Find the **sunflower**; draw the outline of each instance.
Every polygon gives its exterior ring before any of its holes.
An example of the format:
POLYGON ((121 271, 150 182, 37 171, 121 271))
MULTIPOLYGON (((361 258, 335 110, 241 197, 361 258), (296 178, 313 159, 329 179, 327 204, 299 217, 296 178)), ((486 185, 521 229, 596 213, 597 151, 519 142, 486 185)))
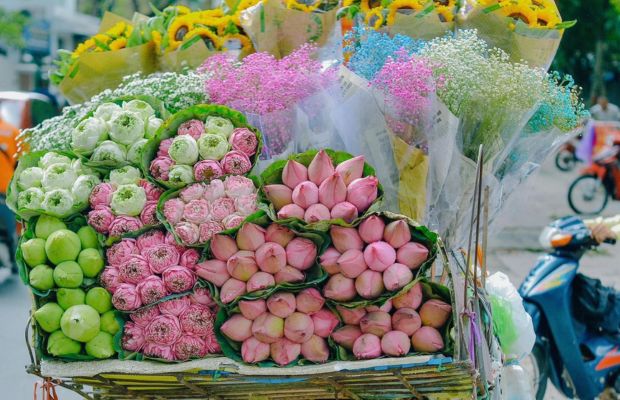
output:
POLYGON ((499 11, 503 15, 511 18, 515 20, 519 20, 523 22, 529 26, 536 26, 537 20, 536 16, 536 12, 532 8, 529 1, 525 0, 518 0, 518 2, 510 2, 508 1, 502 4, 502 6, 499 11))
POLYGON ((556 10, 557 12, 557 6, 554 0, 531 0, 531 3, 534 8, 539 9, 556 10))
POLYGON ((342 4, 342 7, 346 7, 351 6, 354 2, 356 0, 344 0, 342 4))
POLYGON ((246 35, 242 34, 227 34, 221 38, 224 45, 230 40, 239 42, 241 46, 241 52, 245 54, 250 54, 253 50, 253 45, 250 39, 246 35))
POLYGON ((312 12, 316 10, 321 6, 322 0, 316 0, 312 3, 308 4, 302 3, 304 2, 299 2, 296 0, 287 0, 286 3, 287 8, 302 11, 308 13, 312 12))
POLYGON ((207 47, 211 50, 220 50, 222 47, 222 42, 220 37, 214 32, 210 28, 204 27, 197 27, 187 33, 185 37, 185 41, 192 39, 193 37, 200 36, 207 47))
POLYGON ((161 33, 157 30, 153 30, 152 32, 151 30, 151 36, 153 43, 154 41, 155 48, 158 54, 160 54, 162 49, 162 42, 163 38, 161 33))
POLYGON ((77 58, 81 55, 85 53, 93 51, 97 46, 97 45, 94 40, 94 39, 91 38, 79 44, 76 48, 72 54, 72 58, 77 58))
POLYGON ((552 28, 562 22, 562 21, 558 13, 547 9, 542 9, 537 11, 537 26, 542 27, 548 28, 552 28))
POLYGON ((437 6, 435 9, 441 22, 453 22, 454 20, 455 14, 455 10, 454 6, 437 6))
POLYGON ((110 50, 119 50, 125 48, 127 45, 127 38, 121 37, 112 41, 109 45, 110 50))
POLYGON ((183 16, 174 18, 170 24, 167 31, 169 45, 172 50, 176 49, 185 40, 186 36, 194 27, 193 18, 188 18, 191 14, 183 16))
POLYGON ((381 0, 361 0, 360 6, 360 10, 364 13, 367 13, 376 8, 381 8, 382 2, 381 0))
POLYGON ((367 26, 371 27, 376 30, 382 26, 384 22, 384 17, 381 8, 377 7, 366 13, 364 21, 367 26))
POLYGON ((387 25, 393 25, 397 12, 401 10, 407 10, 422 11, 425 7, 416 0, 395 0, 390 4, 388 8, 389 10, 387 18, 387 25))

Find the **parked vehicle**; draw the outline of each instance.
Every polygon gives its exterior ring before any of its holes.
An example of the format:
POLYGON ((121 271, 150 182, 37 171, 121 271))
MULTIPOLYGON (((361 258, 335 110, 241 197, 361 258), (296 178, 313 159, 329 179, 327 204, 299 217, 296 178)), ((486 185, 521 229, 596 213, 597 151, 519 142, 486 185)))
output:
POLYGON ((602 221, 618 225, 602 237, 594 238, 591 230, 582 219, 575 217, 563 218, 549 225, 541 234, 541 243, 550 249, 548 254, 541 257, 522 284, 519 291, 523 299, 525 308, 532 318, 537 337, 535 346, 530 356, 521 362, 530 375, 532 388, 537 400, 543 399, 549 380, 565 397, 593 400, 606 390, 620 393, 620 318, 620 295, 613 289, 602 286, 599 281, 590 279, 578 273, 580 259, 589 250, 599 246, 599 240, 613 245, 620 234, 620 215, 613 220, 602 221))
POLYGON ((579 161, 580 161, 576 155, 579 142, 583 137, 581 133, 576 136, 572 138, 567 141, 559 148, 555 158, 555 164, 557 168, 561 171, 565 172, 569 172, 573 170, 576 166, 579 161))

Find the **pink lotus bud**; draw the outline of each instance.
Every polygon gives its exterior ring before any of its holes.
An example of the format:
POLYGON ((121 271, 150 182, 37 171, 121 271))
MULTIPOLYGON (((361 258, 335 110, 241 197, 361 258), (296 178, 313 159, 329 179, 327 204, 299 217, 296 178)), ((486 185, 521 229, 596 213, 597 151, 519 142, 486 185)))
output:
POLYGON ((256 261, 261 271, 267 272, 272 274, 276 274, 286 266, 287 259, 285 250, 281 245, 271 242, 267 242, 260 246, 256 252, 256 261))
POLYGON ((243 300, 239 302, 239 308, 242 315, 247 319, 252 321, 265 312, 267 309, 265 300, 261 299, 256 300, 243 300))
POLYGON ((345 324, 352 325, 359 325, 361 319, 365 316, 367 312, 364 307, 360 307, 352 309, 338 305, 336 308, 342 319, 345 324))
POLYGON ((270 349, 271 357, 277 364, 281 366, 285 366, 296 360, 299 356, 301 351, 301 344, 294 343, 287 339, 283 338, 271 344, 270 349))
POLYGON ((304 219, 305 211, 304 209, 296 204, 288 204, 283 207, 278 211, 277 216, 278 219, 286 219, 293 218, 304 219))
POLYGON ((431 299, 423 304, 419 312, 423 325, 432 327, 437 329, 443 327, 450 317, 452 312, 452 306, 440 300, 431 299))
POLYGON ((379 306, 378 305, 374 305, 366 306, 365 308, 367 313, 376 311, 391 312, 391 311, 393 307, 392 300, 390 299, 383 304, 379 306))
POLYGON ((338 260, 338 265, 342 274, 348 278, 355 279, 364 272, 368 268, 364 260, 364 256, 361 250, 355 249, 350 249, 341 255, 338 260))
POLYGON ((253 336, 251 331, 252 321, 244 317, 240 314, 233 314, 221 327, 221 332, 229 338, 235 341, 241 342, 253 336))
POLYGON ((364 244, 361 238, 358 233, 357 229, 338 226, 335 225, 330 228, 330 235, 332 239, 334 247, 341 253, 343 253, 350 249, 364 250, 364 244))
POLYGON ((305 275, 297 269, 287 265, 283 269, 276 273, 274 277, 277 284, 286 283, 292 283, 301 282, 305 279, 305 275))
POLYGON ((336 172, 321 183, 319 187, 319 202, 324 205, 329 209, 333 208, 336 204, 346 201, 347 188, 345 183, 339 173, 336 172))
POLYGON ((315 223, 320 221, 329 220, 331 216, 329 209, 325 205, 321 204, 313 204, 306 209, 304 216, 304 220, 308 223, 315 223))
POLYGON ((338 344, 349 350, 353 349, 354 342, 362 335, 360 328, 356 325, 346 325, 336 330, 332 333, 331 338, 338 344))
POLYGON ((411 233, 408 225, 406 221, 402 220, 397 220, 390 223, 385 227, 383 235, 384 240, 394 248, 397 249, 401 247, 407 243, 411 240, 411 233))
POLYGON ((325 304, 325 300, 321 294, 317 289, 313 288, 309 288, 303 290, 297 294, 296 299, 297 311, 308 314, 312 314, 319 311, 323 306, 325 304))
POLYGON ((303 343, 309 340, 312 336, 314 332, 314 326, 312 318, 308 315, 300 312, 294 312, 285 319, 284 326, 284 334, 286 338, 296 343, 303 343))
POLYGON ((269 344, 274 343, 279 339, 284 337, 284 319, 267 312, 262 314, 253 321, 252 328, 252 334, 259 340, 264 343, 268 343, 269 344))
POLYGON ((234 239, 229 236, 223 235, 214 235, 211 240, 210 248, 213 255, 217 259, 222 261, 227 262, 229 258, 233 256, 239 250, 234 239))
POLYGON ((379 337, 381 337, 386 333, 392 330, 391 317, 389 313, 380 311, 374 311, 376 312, 371 312, 364 316, 360 322, 360 328, 363 333, 370 333, 379 337))
POLYGON ((108 265, 101 273, 99 278, 102 285, 105 288, 111 293, 114 294, 119 285, 123 283, 120 277, 118 268, 109 266, 108 265))
POLYGON ((411 339, 412 344, 415 351, 419 352, 432 353, 442 350, 444 346, 444 342, 442 337, 439 331, 431 327, 427 326, 424 326, 417 330, 414 334, 411 339))
POLYGON ((296 304, 295 295, 291 293, 282 292, 271 295, 267 300, 266 304, 269 311, 274 315, 281 318, 286 318, 294 312, 296 308, 296 304))
POLYGON ((204 305, 208 307, 214 307, 216 304, 211 292, 208 288, 202 287, 195 287, 193 293, 189 296, 191 303, 204 305))
POLYGON ((320 150, 311 162, 308 167, 308 177, 310 181, 314 182, 317 186, 319 185, 335 172, 335 167, 334 169, 333 163, 330 157, 324 150, 320 150))
POLYGON ((344 302, 353 300, 357 294, 355 287, 355 280, 348 278, 341 274, 337 274, 332 276, 331 276, 327 283, 323 289, 323 293, 324 297, 337 301, 344 302))
POLYGON ((422 325, 421 319, 418 313, 414 309, 410 308, 401 308, 396 311, 392 316, 392 326, 394 330, 405 332, 408 336, 412 336, 422 325))
POLYGON ((348 185, 347 192, 347 201, 353 204, 358 208, 358 212, 362 213, 368 209, 373 202, 377 199, 378 193, 378 179, 374 176, 367 176, 367 177, 356 179, 348 185))
POLYGON ((393 300, 393 304, 396 309, 405 308, 411 308, 415 310, 419 307, 422 302, 423 295, 422 291, 422 287, 420 283, 417 283, 406 293, 394 298, 393 300))
POLYGON ((323 363, 327 361, 330 353, 329 348, 325 339, 320 337, 314 334, 308 341, 304 342, 301 346, 301 353, 304 358, 312 362, 319 363, 323 363))
POLYGON ((293 202, 302 208, 305 209, 314 204, 317 204, 319 200, 318 193, 318 187, 314 183, 309 181, 306 181, 301 183, 293 190, 292 197, 293 202))
POLYGON ((251 337, 244 341, 241 348, 241 352, 244 362, 251 363, 257 363, 265 360, 269 358, 270 354, 270 345, 266 343, 263 343, 254 337, 251 337))
POLYGON ((286 247, 291 240, 295 237, 295 234, 288 228, 282 225, 274 223, 268 226, 266 231, 265 238, 266 242, 273 242, 278 244, 283 247, 286 247))
POLYGON ((334 248, 330 247, 320 256, 319 260, 322 267, 329 275, 333 275, 337 274, 341 272, 337 262, 338 258, 342 255, 334 248))
POLYGON ((319 336, 323 338, 327 338, 332 332, 339 323, 339 321, 335 314, 326 308, 324 308, 319 311, 315 313, 311 316, 314 326, 314 334, 319 336))
POLYGON ((288 160, 283 170, 282 175, 282 179, 283 183, 291 189, 293 189, 303 182, 308 180, 308 171, 306 167, 300 163, 293 160, 288 160))
POLYGON ((222 303, 227 304, 232 302, 240 296, 244 295, 246 292, 246 283, 242 281, 232 278, 230 278, 223 284, 220 290, 220 299, 222 303))
POLYGON ((276 211, 278 211, 287 205, 293 203, 292 196, 292 189, 285 185, 275 184, 270 185, 263 186, 263 190, 268 199, 273 205, 276 211))
POLYGON ((245 223, 239 230, 237 234, 236 241, 237 247, 242 250, 256 251, 261 245, 265 243, 265 230, 261 227, 255 224, 251 223, 245 223))
POLYGON ((381 273, 376 271, 370 270, 366 270, 356 278, 355 283, 355 287, 358 294, 362 297, 366 299, 373 299, 379 297, 384 290, 385 290, 381 273))
POLYGON ((225 262, 218 260, 208 260, 201 263, 197 264, 195 273, 202 278, 214 284, 218 287, 221 287, 230 277, 230 276, 227 270, 227 266, 225 262))
POLYGON ((372 359, 380 357, 382 353, 381 346, 381 342, 380 338, 372 334, 363 334, 355 340, 353 347, 353 353, 357 359, 372 359))
POLYGON ((142 350, 145 343, 143 328, 142 327, 129 321, 125 323, 123 330, 123 336, 121 341, 123 349, 132 352, 136 352, 142 350))
POLYGON ((383 240, 383 235, 385 227, 385 224, 382 218, 376 215, 371 215, 362 222, 359 226, 359 234, 363 241, 369 244, 383 240))
POLYGON ((315 264, 317 255, 317 246, 309 239, 298 237, 290 241, 286 247, 287 264, 302 271, 303 271, 311 267, 315 264))
POLYGON ((340 173, 342 177, 344 182, 347 186, 353 181, 362 177, 363 173, 364 165, 365 161, 364 156, 357 156, 341 163, 336 166, 336 172, 340 173))
POLYGON ((403 356, 409 353, 411 346, 410 340, 407 334, 398 330, 394 330, 387 333, 381 338, 381 348, 384 354, 391 356, 403 356))
POLYGON ((255 259, 254 252, 250 251, 240 250, 227 261, 227 271, 232 277, 241 281, 246 282, 259 270, 255 259))
POLYGON ((383 272, 396 261, 396 252, 394 248, 387 243, 382 241, 369 244, 364 251, 364 258, 369 268, 374 271, 383 272))
POLYGON ((383 274, 383 280, 385 288, 389 291, 394 291, 404 287, 408 284, 413 280, 413 274, 409 268, 403 264, 395 263, 386 269, 383 274))
POLYGON ((352 204, 348 202, 344 201, 337 204, 331 209, 331 219, 341 219, 348 223, 350 223, 358 217, 358 211, 356 207, 352 204))
POLYGON ((247 283, 247 292, 250 293, 256 291, 262 290, 270 287, 275 286, 275 281, 274 276, 270 274, 265 272, 259 271, 250 278, 247 283))
POLYGON ((407 266, 411 269, 416 269, 420 267, 427 259, 429 251, 425 246, 419 243, 413 242, 409 242, 404 245, 398 249, 397 254, 397 260, 398 262, 407 266))

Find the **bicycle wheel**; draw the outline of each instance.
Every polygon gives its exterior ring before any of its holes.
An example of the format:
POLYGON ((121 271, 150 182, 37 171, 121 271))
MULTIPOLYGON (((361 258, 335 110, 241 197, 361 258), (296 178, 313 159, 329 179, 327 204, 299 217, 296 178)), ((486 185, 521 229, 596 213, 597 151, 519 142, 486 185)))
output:
POLYGON ((542 400, 544 399, 547 387, 549 375, 549 357, 545 354, 547 353, 541 345, 536 344, 532 350, 533 351, 520 362, 528 378, 530 392, 535 395, 536 400, 542 400))
POLYGON ((601 213, 605 208, 609 199, 609 194, 603 182, 594 176, 585 175, 580 177, 573 182, 569 188, 568 197, 569 207, 576 213, 582 215, 595 215, 601 213))
POLYGON ((560 150, 556 155, 555 160, 555 164, 557 168, 561 171, 566 172, 572 171, 575 167, 577 161, 575 155, 571 152, 567 150, 560 150))

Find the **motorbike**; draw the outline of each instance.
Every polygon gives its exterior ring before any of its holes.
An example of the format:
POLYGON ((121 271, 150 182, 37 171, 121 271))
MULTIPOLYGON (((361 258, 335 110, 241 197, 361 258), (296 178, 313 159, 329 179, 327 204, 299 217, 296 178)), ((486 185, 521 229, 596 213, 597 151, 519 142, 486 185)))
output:
POLYGON ((577 147, 583 136, 581 133, 577 136, 569 140, 563 144, 558 150, 556 154, 555 160, 555 164, 558 169, 563 172, 568 172, 573 170, 576 166, 579 160, 576 154, 577 152, 577 147))
MULTIPOLYGON (((545 248, 550 249, 549 253, 540 257, 535 265, 520 287, 519 292, 523 299, 525 309, 530 314, 537 337, 533 351, 522 363, 531 379, 530 383, 537 400, 543 400, 549 380, 562 393, 569 398, 577 398, 587 400, 598 398, 605 391, 613 390, 620 394, 620 337, 607 334, 596 329, 589 323, 584 323, 574 309, 573 291, 581 258, 586 252, 599 246, 590 229, 594 222, 583 220, 577 217, 567 217, 556 221, 543 230, 540 239, 545 248)), ((605 223, 620 237, 620 216, 597 223, 605 223)), ((617 238, 606 238, 604 243, 615 244, 617 238)))

